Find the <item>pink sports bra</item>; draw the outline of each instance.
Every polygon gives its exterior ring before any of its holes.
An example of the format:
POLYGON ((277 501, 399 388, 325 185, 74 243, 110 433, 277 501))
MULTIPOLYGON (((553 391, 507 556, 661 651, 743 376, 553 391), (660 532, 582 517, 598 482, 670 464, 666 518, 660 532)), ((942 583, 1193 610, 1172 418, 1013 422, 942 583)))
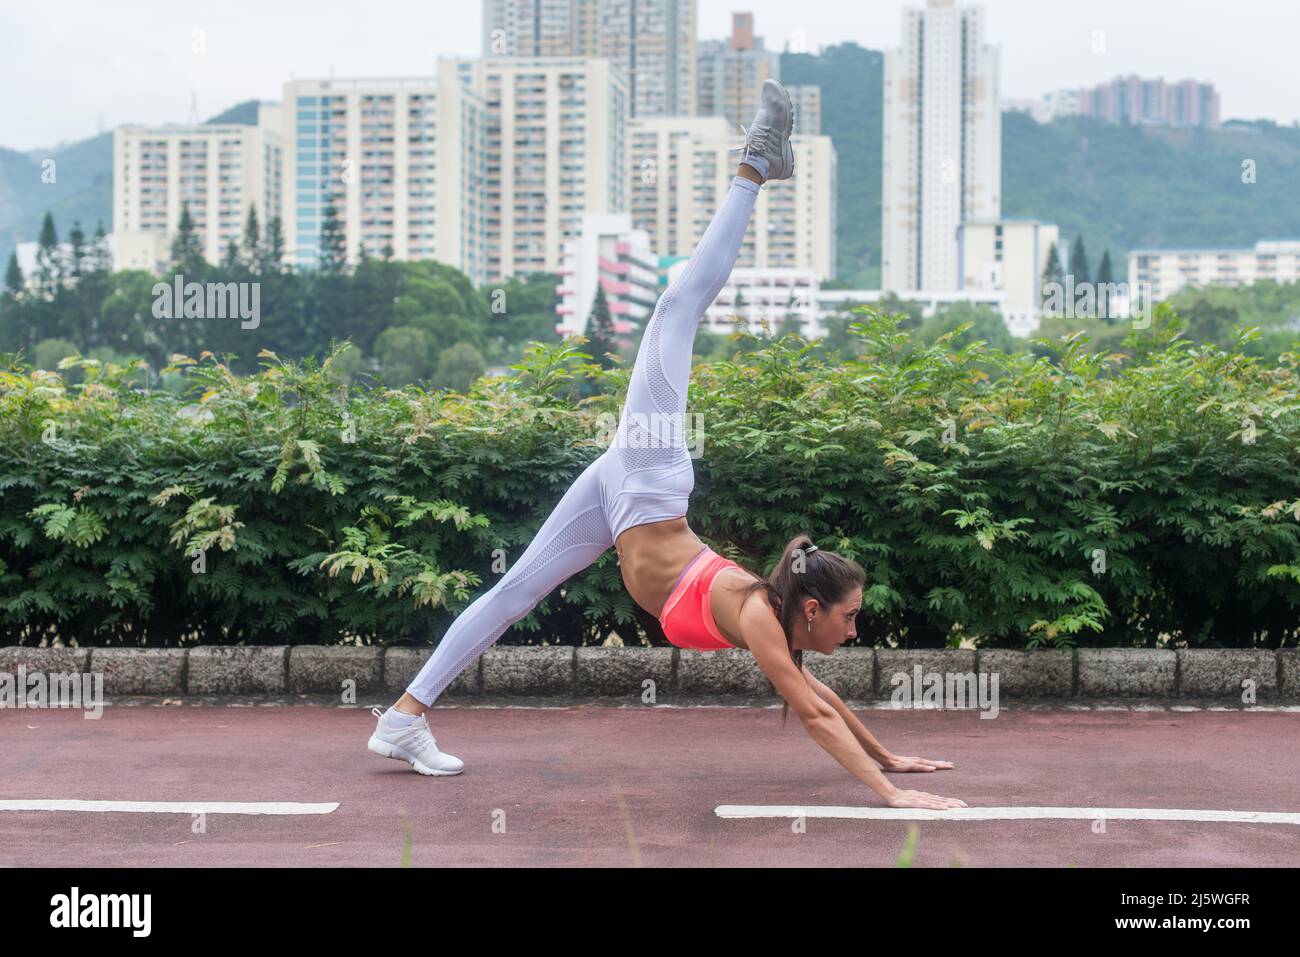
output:
POLYGON ((678 647, 700 650, 720 650, 738 647, 726 640, 718 629, 710 608, 710 596, 714 580, 719 572, 727 568, 742 568, 738 564, 718 554, 706 545, 688 564, 680 576, 661 612, 659 620, 670 643, 678 647))

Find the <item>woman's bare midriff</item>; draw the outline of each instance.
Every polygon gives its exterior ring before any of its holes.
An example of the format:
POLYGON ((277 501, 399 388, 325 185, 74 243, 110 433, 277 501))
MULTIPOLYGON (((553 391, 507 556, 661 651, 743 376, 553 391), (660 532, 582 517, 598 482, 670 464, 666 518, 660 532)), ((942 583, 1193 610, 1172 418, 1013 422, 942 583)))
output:
MULTIPOLYGON (((681 573, 706 545, 690 530, 685 517, 638 525, 625 530, 615 542, 622 578, 631 597, 644 609, 658 619, 681 573)), ((728 641, 740 648, 748 648, 735 632, 734 628, 744 584, 755 579, 750 573, 728 568, 718 573, 714 581, 710 607, 720 630, 728 641)))
POLYGON ((614 544, 619 558, 621 576, 630 595, 643 609, 658 618, 679 575, 690 561, 704 548, 704 543, 690 530, 685 517, 633 526, 621 533, 614 544))

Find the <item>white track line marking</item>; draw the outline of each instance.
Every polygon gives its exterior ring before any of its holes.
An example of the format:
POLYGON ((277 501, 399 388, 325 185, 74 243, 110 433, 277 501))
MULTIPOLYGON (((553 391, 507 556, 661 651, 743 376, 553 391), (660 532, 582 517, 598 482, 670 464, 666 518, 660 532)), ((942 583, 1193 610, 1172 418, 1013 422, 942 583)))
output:
POLYGON ((58 811, 204 814, 295 815, 331 813, 340 806, 337 802, 315 804, 288 802, 165 802, 57 799, 51 800, 0 800, 0 811, 58 811))
POLYGON ((1030 820, 1040 819, 1119 820, 1142 820, 1284 824, 1300 825, 1300 813, 1286 812, 1140 808, 1034 807, 973 807, 938 810, 911 808, 771 805, 767 806, 721 805, 714 810, 720 818, 844 818, 886 820, 1030 820))

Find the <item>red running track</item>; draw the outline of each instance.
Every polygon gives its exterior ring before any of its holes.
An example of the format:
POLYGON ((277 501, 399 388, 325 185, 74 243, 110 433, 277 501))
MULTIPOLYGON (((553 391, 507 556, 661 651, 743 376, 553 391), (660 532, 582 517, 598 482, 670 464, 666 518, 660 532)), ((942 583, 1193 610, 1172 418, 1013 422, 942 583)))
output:
MULTIPOLYGON (((879 799, 810 740, 794 716, 782 730, 779 707, 436 707, 430 721, 440 746, 467 762, 461 776, 425 777, 365 749, 375 721, 367 709, 311 705, 243 706, 187 700, 185 706, 109 705, 97 721, 71 710, 0 710, 1 799, 89 799, 147 801, 339 802, 334 813, 308 816, 207 815, 203 833, 194 833, 190 814, 0 810, 0 866, 399 866, 407 846, 414 866, 893 866, 913 825, 919 828, 913 866, 1294 866, 1300 858, 1300 827, 1282 824, 1108 821, 1102 834, 1087 820, 907 822, 808 818, 799 834, 790 819, 721 820, 713 811, 719 805, 883 805, 879 799)), ((1300 750, 1294 746, 1300 713, 1281 711, 1016 710, 1004 707, 996 719, 981 719, 976 711, 857 710, 869 729, 893 752, 954 761, 954 770, 888 775, 897 786, 957 797, 974 806, 1045 806, 1300 811, 1300 750)))

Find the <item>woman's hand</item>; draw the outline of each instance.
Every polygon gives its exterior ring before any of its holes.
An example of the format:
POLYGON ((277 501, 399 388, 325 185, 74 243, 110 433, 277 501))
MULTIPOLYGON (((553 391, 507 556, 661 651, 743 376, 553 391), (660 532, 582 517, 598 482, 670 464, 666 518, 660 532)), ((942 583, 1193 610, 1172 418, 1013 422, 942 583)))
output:
POLYGON ((914 772, 931 772, 937 770, 952 769, 954 766, 952 762, 940 760, 934 760, 911 756, 892 756, 882 763, 881 771, 914 772))
POLYGON ((958 799, 943 797, 926 792, 914 790, 896 790, 891 796, 885 799, 886 806, 893 808, 916 808, 940 810, 967 807, 966 803, 958 799))

